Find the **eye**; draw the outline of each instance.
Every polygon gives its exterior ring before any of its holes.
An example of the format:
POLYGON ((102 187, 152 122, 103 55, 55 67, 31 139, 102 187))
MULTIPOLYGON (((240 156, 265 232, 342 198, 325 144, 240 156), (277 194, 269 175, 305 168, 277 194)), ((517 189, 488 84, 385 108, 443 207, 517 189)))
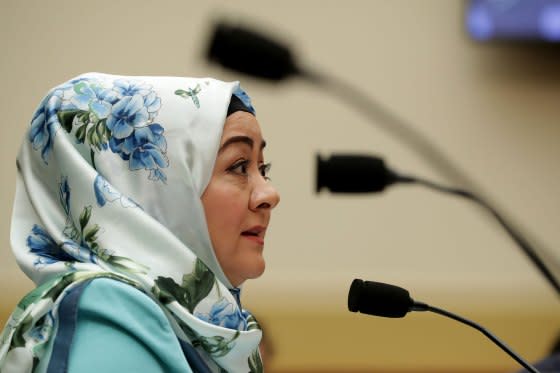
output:
POLYGON ((231 172, 235 174, 243 175, 247 175, 247 170, 249 162, 249 160, 241 160, 235 163, 226 170, 229 172, 231 172))
POLYGON ((262 176, 267 180, 271 180, 270 179, 268 176, 269 173, 271 168, 271 164, 269 163, 265 164, 263 164, 259 166, 259 171, 262 176))

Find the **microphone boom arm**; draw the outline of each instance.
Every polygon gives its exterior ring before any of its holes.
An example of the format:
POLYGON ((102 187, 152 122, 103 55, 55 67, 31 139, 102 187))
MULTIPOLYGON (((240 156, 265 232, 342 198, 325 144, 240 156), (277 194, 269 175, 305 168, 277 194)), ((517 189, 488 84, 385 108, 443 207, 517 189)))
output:
POLYGON ((455 195, 475 202, 484 208, 494 216, 499 223, 529 259, 537 268, 555 290, 560 296, 560 285, 558 281, 531 245, 499 212, 483 199, 470 192, 463 189, 443 186, 433 182, 421 178, 401 175, 397 175, 397 181, 405 183, 417 183, 433 189, 439 191, 455 195))
POLYGON ((326 88, 322 92, 327 92, 361 112, 369 121, 402 141, 414 150, 445 177, 455 183, 467 186, 472 189, 478 190, 473 180, 469 177, 450 161, 448 156, 441 151, 430 139, 417 130, 409 123, 378 102, 370 98, 354 86, 334 77, 307 70, 300 69, 299 76, 314 84, 326 88))
POLYGON ((448 311, 420 302, 415 302, 411 310, 416 311, 429 311, 437 314, 442 315, 467 325, 476 329, 486 336, 517 362, 530 372, 535 373, 539 373, 539 371, 526 361, 522 357, 516 353, 504 342, 484 327, 472 321, 448 311))

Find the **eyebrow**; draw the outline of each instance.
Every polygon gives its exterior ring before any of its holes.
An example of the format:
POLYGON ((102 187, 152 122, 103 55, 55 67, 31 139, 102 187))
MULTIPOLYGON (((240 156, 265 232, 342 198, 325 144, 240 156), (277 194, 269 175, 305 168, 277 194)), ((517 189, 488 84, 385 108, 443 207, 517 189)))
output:
MULTIPOLYGON (((242 143, 246 144, 253 149, 254 143, 253 139, 247 136, 233 136, 225 141, 223 145, 222 145, 217 153, 221 153, 226 147, 235 143, 242 143)), ((261 150, 265 148, 266 146, 266 141, 262 140, 260 147, 261 150)))

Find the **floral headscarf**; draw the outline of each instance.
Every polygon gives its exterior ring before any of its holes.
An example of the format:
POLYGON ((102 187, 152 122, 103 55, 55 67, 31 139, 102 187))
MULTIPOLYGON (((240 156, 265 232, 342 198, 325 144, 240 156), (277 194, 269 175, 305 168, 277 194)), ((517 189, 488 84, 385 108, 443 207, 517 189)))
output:
POLYGON ((210 180, 232 92, 245 101, 249 98, 241 91, 237 82, 227 83, 208 78, 198 79, 174 77, 126 77, 88 72, 51 90, 37 109, 18 156, 18 176, 11 231, 11 244, 20 267, 38 286, 17 305, 1 336, 0 343, 0 365, 2 372, 30 371, 43 354, 57 319, 57 308, 65 294, 82 281, 98 277, 108 277, 133 285, 154 298, 165 311, 178 337, 196 347, 212 369, 234 372, 262 371, 258 348, 261 332, 257 322, 247 311, 241 309, 230 291, 232 287, 220 267, 213 251, 200 198, 210 180))

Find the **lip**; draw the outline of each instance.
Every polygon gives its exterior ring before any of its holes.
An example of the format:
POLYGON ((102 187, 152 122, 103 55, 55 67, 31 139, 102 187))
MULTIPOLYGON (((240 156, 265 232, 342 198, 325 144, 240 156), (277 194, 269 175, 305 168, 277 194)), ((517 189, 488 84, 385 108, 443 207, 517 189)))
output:
POLYGON ((264 245, 264 239, 258 236, 242 235, 245 238, 254 242, 255 242, 260 245, 264 245))
POLYGON ((264 245, 264 238, 266 231, 266 227, 258 225, 245 230, 241 233, 241 236, 256 243, 260 245, 264 245), (250 232, 254 233, 253 235, 243 234, 246 232, 250 232))

